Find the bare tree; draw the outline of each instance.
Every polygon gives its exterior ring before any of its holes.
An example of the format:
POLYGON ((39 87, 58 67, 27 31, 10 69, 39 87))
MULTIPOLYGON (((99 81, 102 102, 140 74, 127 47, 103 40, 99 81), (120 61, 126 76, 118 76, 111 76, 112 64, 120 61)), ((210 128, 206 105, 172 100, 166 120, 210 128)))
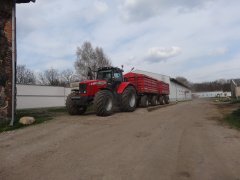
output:
POLYGON ((70 69, 65 69, 67 70, 63 70, 61 73, 61 82, 66 85, 70 85, 70 83, 78 81, 81 81, 81 76, 80 78, 79 74, 75 74, 75 73, 74 71, 70 69))
POLYGON ((96 47, 95 49, 96 57, 97 65, 98 67, 111 66, 111 62, 110 60, 106 55, 101 47, 96 47))
POLYGON ((17 65, 16 74, 17 72, 16 77, 16 83, 21 84, 36 84, 36 77, 34 73, 34 72, 27 68, 26 67, 25 65, 17 65))
POLYGON ((175 79, 180 82, 186 86, 191 87, 191 83, 184 77, 178 76, 180 77, 176 77, 175 79))
POLYGON ((54 69, 55 68, 51 68, 47 70, 46 69, 43 73, 39 73, 38 78, 38 79, 40 83, 40 84, 45 85, 57 86, 61 85, 60 78, 59 79, 59 74, 58 70, 54 69))
POLYGON ((91 43, 89 42, 84 42, 82 46, 77 48, 77 53, 76 51, 77 57, 77 59, 75 63, 75 68, 78 74, 80 74, 85 80, 88 76, 88 69, 90 68, 94 71, 98 70, 96 69, 103 66, 111 66, 111 62, 110 61, 106 56, 102 48, 98 47, 95 49, 93 48, 91 43))

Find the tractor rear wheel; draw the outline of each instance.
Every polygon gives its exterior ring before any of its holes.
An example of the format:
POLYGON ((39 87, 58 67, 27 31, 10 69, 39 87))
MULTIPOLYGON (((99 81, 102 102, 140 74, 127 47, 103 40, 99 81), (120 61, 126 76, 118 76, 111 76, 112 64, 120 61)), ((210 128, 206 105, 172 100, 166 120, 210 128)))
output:
POLYGON ((66 108, 69 114, 72 115, 80 115, 86 112, 87 108, 87 106, 79 106, 74 103, 71 98, 74 96, 78 96, 74 93, 72 93, 68 95, 66 102, 66 108))
POLYGON ((159 101, 160 105, 164 105, 165 104, 164 97, 163 96, 159 96, 159 101))
POLYGON ((101 90, 97 92, 94 99, 94 108, 96 112, 97 115, 100 116, 108 116, 112 114, 113 108, 113 94, 108 90, 101 90))
POLYGON ((121 98, 121 107, 120 107, 122 111, 129 112, 133 112, 136 108, 137 103, 136 90, 135 91, 134 87, 130 86, 126 88, 123 92, 121 98))
POLYGON ((157 96, 153 95, 155 96, 152 96, 151 100, 151 104, 152 106, 156 106, 158 103, 158 101, 157 96))
POLYGON ((143 95, 141 98, 140 105, 141 103, 141 107, 148 107, 149 105, 149 100, 147 95, 143 95))

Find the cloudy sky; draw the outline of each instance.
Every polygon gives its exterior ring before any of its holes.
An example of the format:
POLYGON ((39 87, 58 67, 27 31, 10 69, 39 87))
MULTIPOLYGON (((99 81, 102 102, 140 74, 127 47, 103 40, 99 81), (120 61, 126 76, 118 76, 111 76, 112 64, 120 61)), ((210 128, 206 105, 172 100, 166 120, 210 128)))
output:
POLYGON ((91 0, 87 1, 81 0, 36 0, 36 3, 23 4, 17 5, 17 28, 18 64, 25 64, 30 68, 36 71, 41 71, 51 67, 60 69, 73 68, 74 61, 76 60, 76 50, 77 46, 81 46, 84 41, 90 41, 95 46, 101 46, 112 61, 114 65, 119 67, 123 64, 126 70, 133 68, 173 76, 183 76, 194 82, 199 82, 213 80, 223 78, 240 78, 240 0, 234 0, 229 1, 223 0, 183 0, 179 1, 175 0, 91 0))

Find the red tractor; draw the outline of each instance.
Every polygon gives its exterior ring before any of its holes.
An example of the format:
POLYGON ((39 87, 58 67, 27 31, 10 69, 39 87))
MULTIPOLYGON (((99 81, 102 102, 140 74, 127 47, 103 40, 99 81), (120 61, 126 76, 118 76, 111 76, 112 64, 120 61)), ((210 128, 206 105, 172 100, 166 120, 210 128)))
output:
POLYGON ((79 83, 79 90, 73 90, 71 94, 68 97, 66 103, 66 108, 70 115, 79 115, 84 113, 89 105, 93 104, 95 111, 98 116, 107 116, 112 114, 114 105, 119 106, 121 111, 130 112, 135 111, 137 104, 143 107, 147 107, 149 104, 154 105, 160 104, 169 103, 169 85, 163 82, 142 74, 132 73, 128 73, 123 76, 123 70, 119 68, 115 67, 104 67, 98 69, 97 74, 96 80, 87 80, 79 83))
POLYGON ((122 73, 123 71, 122 69, 115 67, 104 67, 98 69, 97 74, 97 80, 87 80, 79 83, 79 90, 74 90, 68 97, 66 103, 66 107, 69 114, 74 115, 79 115, 84 113, 87 109, 87 107, 93 103, 96 114, 100 116, 107 116, 113 113, 113 106, 115 105, 119 106, 122 111, 130 112, 135 110, 137 101, 137 97, 136 90, 133 84, 129 82, 124 82, 124 78, 122 73))

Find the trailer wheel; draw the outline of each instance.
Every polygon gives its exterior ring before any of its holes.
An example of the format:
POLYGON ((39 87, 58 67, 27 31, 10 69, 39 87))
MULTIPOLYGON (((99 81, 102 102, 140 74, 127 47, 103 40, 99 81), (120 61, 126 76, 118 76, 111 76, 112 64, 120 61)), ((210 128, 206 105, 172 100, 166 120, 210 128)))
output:
POLYGON ((152 96, 151 100, 151 104, 152 106, 156 106, 158 103, 158 101, 157 96, 153 95, 155 96, 152 96))
POLYGON ((165 95, 164 98, 165 103, 168 104, 169 104, 169 96, 167 95, 165 95))
POLYGON ((135 91, 134 87, 130 86, 126 88, 123 92, 121 98, 121 110, 127 112, 133 112, 136 108, 137 103, 136 90, 135 91))
POLYGON ((71 98, 72 97, 77 95, 74 93, 72 93, 68 95, 66 102, 66 108, 69 114, 72 115, 80 115, 86 112, 87 108, 87 106, 78 106, 74 103, 73 102, 71 98))
POLYGON ((147 95, 145 95, 141 97, 141 102, 140 100, 141 106, 142 107, 148 107, 149 105, 149 100, 147 95))
POLYGON ((159 101, 160 105, 164 105, 165 101, 164 102, 164 97, 163 96, 159 96, 159 101))
POLYGON ((94 108, 96 112, 97 115, 100 116, 108 116, 112 114, 113 108, 113 94, 108 90, 100 90, 100 91, 96 93, 94 100, 94 108))

